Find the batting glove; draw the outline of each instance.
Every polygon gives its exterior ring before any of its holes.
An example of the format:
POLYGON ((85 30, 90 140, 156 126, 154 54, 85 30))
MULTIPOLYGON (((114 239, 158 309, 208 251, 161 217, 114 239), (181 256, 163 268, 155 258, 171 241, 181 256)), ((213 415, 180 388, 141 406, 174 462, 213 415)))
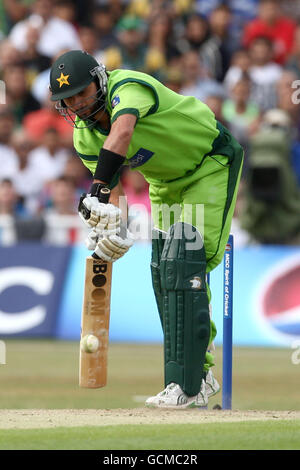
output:
POLYGON ((85 244, 88 250, 94 251, 95 250, 100 237, 99 233, 97 233, 93 228, 85 240, 85 244))
POLYGON ((106 235, 115 234, 120 233, 121 211, 119 208, 112 204, 101 203, 98 198, 89 194, 83 194, 80 199, 78 210, 80 217, 88 227, 95 229, 99 234, 106 235))
POLYGON ((134 238, 132 234, 126 228, 126 233, 124 238, 122 238, 116 234, 100 237, 94 250, 95 253, 98 257, 107 262, 113 262, 122 257, 130 248, 134 242, 134 238))

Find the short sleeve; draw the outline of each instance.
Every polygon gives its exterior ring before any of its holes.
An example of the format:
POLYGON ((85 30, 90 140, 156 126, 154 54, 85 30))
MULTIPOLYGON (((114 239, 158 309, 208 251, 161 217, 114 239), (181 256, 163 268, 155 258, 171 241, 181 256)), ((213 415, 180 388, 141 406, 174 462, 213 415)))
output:
POLYGON ((112 110, 111 115, 111 124, 122 114, 133 114, 139 119, 144 117, 155 107, 156 103, 154 94, 150 87, 137 83, 125 83, 116 89, 111 98, 110 105, 112 110))

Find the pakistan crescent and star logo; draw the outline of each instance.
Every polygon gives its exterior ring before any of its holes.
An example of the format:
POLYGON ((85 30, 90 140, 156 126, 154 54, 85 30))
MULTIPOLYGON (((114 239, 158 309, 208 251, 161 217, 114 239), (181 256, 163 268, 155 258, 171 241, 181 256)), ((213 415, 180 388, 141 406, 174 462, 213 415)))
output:
POLYGON ((68 80, 68 79, 70 75, 64 75, 62 71, 60 77, 56 79, 59 83, 60 87, 59 85, 60 89, 64 84, 66 85, 70 85, 69 81, 68 80))

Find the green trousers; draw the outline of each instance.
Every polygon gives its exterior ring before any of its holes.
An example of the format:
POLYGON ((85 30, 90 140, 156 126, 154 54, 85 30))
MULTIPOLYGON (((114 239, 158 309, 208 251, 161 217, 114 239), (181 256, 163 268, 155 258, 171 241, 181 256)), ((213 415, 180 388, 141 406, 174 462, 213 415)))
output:
MULTIPOLYGON (((223 154, 222 148, 218 148, 218 153, 205 156, 196 168, 187 173, 184 177, 169 181, 151 182, 149 192, 151 201, 152 213, 155 228, 166 232, 172 224, 181 221, 191 224, 197 228, 204 238, 204 242, 207 264, 207 274, 211 271, 222 261, 230 232, 231 222, 235 207, 243 160, 243 149, 228 132, 228 144, 223 154)), ((213 356, 209 351, 206 355, 205 371, 214 364, 213 356)), ((216 327, 212 321, 210 343, 216 335, 216 327)), ((208 297, 210 303, 211 296, 209 286, 207 286, 208 297)))

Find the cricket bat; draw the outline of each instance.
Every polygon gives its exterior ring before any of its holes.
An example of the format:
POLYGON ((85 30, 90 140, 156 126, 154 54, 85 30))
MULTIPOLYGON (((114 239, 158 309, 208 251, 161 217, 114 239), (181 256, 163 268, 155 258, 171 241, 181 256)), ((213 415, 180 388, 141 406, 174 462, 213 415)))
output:
MULTIPOLYGON (((107 360, 109 336, 110 306, 112 269, 112 263, 101 260, 97 255, 94 254, 86 258, 84 295, 83 302, 81 322, 80 356, 79 375, 79 387, 96 388, 104 387, 107 382, 107 360)), ((99 201, 107 203, 109 199, 110 192, 108 188, 103 188, 99 201)))

